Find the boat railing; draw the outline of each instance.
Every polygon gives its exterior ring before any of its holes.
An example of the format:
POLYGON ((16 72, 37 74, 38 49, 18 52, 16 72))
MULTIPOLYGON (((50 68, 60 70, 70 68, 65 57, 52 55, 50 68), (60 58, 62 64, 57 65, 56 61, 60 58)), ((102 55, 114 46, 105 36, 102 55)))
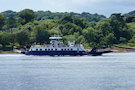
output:
MULTIPOLYGON (((50 44, 52 45, 48 44, 45 44, 47 45, 32 45, 32 48, 50 48, 55 47, 64 48, 68 47, 67 48, 71 46, 63 44, 57 45, 50 44)), ((81 45, 80 44, 76 44, 72 47, 77 47, 81 48, 81 45)))

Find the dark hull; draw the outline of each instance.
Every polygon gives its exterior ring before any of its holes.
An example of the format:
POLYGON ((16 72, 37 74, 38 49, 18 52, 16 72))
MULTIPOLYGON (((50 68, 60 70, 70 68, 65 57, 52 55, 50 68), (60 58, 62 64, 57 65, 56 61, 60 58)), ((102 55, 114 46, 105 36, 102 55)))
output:
POLYGON ((24 53, 27 55, 44 55, 55 56, 56 55, 61 56, 68 55, 72 56, 81 55, 87 55, 87 52, 83 51, 29 51, 24 53))

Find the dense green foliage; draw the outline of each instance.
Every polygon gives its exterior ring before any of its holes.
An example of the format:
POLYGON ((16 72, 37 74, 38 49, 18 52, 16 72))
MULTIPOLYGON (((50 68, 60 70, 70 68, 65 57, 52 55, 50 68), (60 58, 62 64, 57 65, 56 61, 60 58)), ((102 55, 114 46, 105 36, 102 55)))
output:
POLYGON ((134 22, 135 20, 135 11, 132 11, 128 13, 123 15, 125 19, 125 20, 127 23, 134 22))
POLYGON ((34 20, 35 16, 35 12, 34 14, 33 10, 27 9, 24 10, 19 13, 20 20, 21 19, 22 20, 22 24, 25 24, 34 20))
POLYGON ((109 17, 111 18, 106 18, 105 16, 96 14, 92 14, 84 12, 80 14, 72 12, 68 13, 69 12, 61 13, 57 12, 55 13, 48 11, 41 11, 35 12, 29 9, 25 9, 19 12, 14 12, 10 10, 1 13, 0 16, 0 49, 3 50, 8 50, 12 49, 13 46, 16 46, 18 48, 29 47, 36 42, 38 44, 45 44, 49 43, 49 36, 56 34, 57 34, 57 25, 59 25, 60 30, 60 34, 63 38, 65 44, 69 40, 75 40, 77 44, 78 43, 82 43, 86 48, 88 48, 96 46, 100 47, 105 46, 111 46, 115 44, 125 44, 130 46, 134 46, 135 40, 135 20, 134 22, 135 13, 134 11, 123 15, 119 14, 113 14, 109 17))

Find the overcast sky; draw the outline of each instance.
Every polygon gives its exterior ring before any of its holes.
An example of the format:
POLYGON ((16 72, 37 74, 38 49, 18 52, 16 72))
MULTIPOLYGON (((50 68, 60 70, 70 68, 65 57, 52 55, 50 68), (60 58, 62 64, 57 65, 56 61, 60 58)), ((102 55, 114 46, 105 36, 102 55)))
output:
POLYGON ((88 12, 93 14, 95 13, 102 14, 108 17, 109 16, 113 13, 125 13, 135 10, 135 0, 0 0, 0 12, 6 11, 7 10, 20 11, 27 8, 31 9, 35 11, 42 10, 46 11, 48 10, 54 12, 78 12, 76 13, 88 12))

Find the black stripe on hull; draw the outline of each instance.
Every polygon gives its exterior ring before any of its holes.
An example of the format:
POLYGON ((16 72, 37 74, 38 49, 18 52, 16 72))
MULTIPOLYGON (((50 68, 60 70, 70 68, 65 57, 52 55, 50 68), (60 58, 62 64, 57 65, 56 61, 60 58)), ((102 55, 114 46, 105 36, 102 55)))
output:
POLYGON ((29 55, 47 55, 51 56, 58 55, 58 56, 63 55, 70 55, 74 56, 79 55, 86 55, 88 54, 84 51, 29 51, 24 54, 29 55))

